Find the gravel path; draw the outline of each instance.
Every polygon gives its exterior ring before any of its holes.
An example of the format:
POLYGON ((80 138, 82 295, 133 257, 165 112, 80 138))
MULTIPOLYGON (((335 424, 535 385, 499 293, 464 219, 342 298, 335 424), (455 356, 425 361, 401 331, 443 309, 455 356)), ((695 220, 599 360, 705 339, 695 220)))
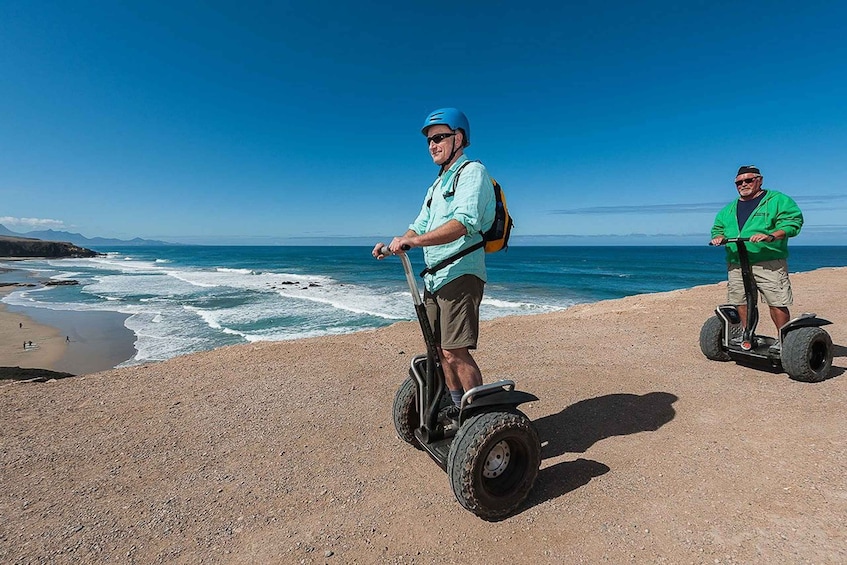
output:
MULTIPOLYGON (((542 316, 504 318, 484 323, 478 359, 486 379, 510 378, 542 400, 522 407, 535 424, 543 443, 542 466, 534 491, 516 515, 496 523, 484 522, 461 508, 452 495, 446 475, 423 453, 397 439, 391 420, 393 394, 407 373, 409 356, 422 350, 415 323, 403 323, 379 330, 335 337, 230 347, 153 364, 44 383, 0 381, 0 563, 842 563, 847 562, 847 431, 845 424, 847 349, 847 267, 794 275, 795 313, 812 310, 835 322, 826 328, 836 344, 833 377, 819 384, 799 383, 782 374, 705 360, 698 348, 699 327, 725 295, 724 284, 589 304, 542 316)), ((769 319, 762 321, 764 333, 774 335, 769 319)))

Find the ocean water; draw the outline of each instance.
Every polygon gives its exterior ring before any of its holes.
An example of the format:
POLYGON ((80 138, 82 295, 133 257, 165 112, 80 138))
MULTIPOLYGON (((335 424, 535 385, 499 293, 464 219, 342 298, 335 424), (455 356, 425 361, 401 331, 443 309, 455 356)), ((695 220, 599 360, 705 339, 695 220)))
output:
MULTIPOLYGON (((128 315, 125 325, 136 334, 136 355, 124 365, 155 361, 232 344, 347 333, 413 319, 414 311, 400 261, 393 257, 378 262, 371 257, 369 247, 149 246, 100 249, 106 256, 88 259, 0 261, 0 267, 23 270, 28 278, 38 280, 77 280, 78 285, 25 288, 5 296, 3 302, 13 307, 81 311, 114 311, 128 315)), ((507 251, 487 256, 489 280, 481 310, 482 319, 552 312, 576 304, 690 287, 725 280, 724 250, 706 247, 512 247, 507 251)), ((830 266, 847 266, 847 246, 823 247, 794 245, 788 262, 792 273, 830 266)), ((416 273, 423 267, 420 250, 409 253, 416 273)))

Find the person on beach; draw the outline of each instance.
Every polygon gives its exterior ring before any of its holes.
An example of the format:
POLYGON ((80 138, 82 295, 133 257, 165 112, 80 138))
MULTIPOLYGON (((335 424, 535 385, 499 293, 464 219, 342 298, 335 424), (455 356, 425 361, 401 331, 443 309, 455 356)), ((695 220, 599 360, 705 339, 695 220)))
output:
MULTIPOLYGON (((392 253, 402 253, 409 248, 422 247, 427 270, 424 276, 424 300, 428 317, 436 339, 447 385, 454 403, 458 408, 463 392, 482 384, 481 371, 470 353, 477 345, 479 330, 479 309, 486 280, 485 253, 481 248, 452 260, 453 256, 481 241, 483 233, 491 227, 495 216, 495 196, 492 182, 484 166, 478 162, 470 162, 464 153, 464 148, 470 145, 470 128, 468 118, 456 108, 442 108, 429 114, 420 130, 427 140, 430 156, 439 169, 438 176, 428 189, 418 216, 403 235, 394 237, 388 247, 392 253)), ((384 243, 380 242, 373 248, 372 255, 381 260, 384 243)))
MULTIPOLYGON (((771 317, 778 330, 790 320, 789 306, 794 302, 787 266, 788 239, 797 235, 803 224, 803 216, 796 202, 785 194, 763 187, 763 177, 757 167, 750 165, 739 167, 735 180, 739 197, 723 208, 717 215, 711 231, 711 245, 725 244, 727 238, 748 237, 751 244, 747 246, 752 271, 757 286, 769 308, 771 317)), ((737 306, 742 322, 746 321, 747 309, 737 249, 727 244, 726 251, 728 270, 728 302, 737 306)))

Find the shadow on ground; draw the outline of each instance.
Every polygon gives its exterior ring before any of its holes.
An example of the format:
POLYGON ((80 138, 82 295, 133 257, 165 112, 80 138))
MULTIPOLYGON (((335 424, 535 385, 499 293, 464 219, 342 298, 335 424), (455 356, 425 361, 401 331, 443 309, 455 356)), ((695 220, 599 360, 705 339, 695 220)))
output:
MULTIPOLYGON (((847 358, 847 347, 841 345, 833 344, 833 359, 840 358, 847 358)), ((833 369, 839 368, 842 370, 838 374, 844 373, 844 369, 833 365, 833 369)))
MULTIPOLYGON (((833 359, 840 358, 847 358, 847 347, 840 345, 833 344, 833 359)), ((827 380, 843 375, 847 371, 844 367, 838 366, 833 363, 830 373, 827 380)))
MULTIPOLYGON (((651 392, 643 395, 629 394, 612 394, 580 401, 567 407, 560 412, 534 421, 542 443, 542 458, 547 459, 570 453, 583 453, 597 442, 612 437, 657 430, 675 417, 675 411, 672 405, 678 398, 675 394, 664 392, 651 392)), ((610 468, 601 462, 579 458, 573 461, 561 462, 541 470, 525 509, 576 490, 589 482, 593 478, 609 472, 610 468)))
POLYGON ((523 509, 525 510, 549 500, 562 496, 587 484, 594 478, 609 472, 610 468, 604 464, 593 460, 579 458, 573 461, 562 462, 540 470, 535 484, 523 509))
POLYGON ((651 392, 643 395, 629 394, 612 394, 580 401, 567 407, 561 412, 533 421, 543 444, 548 443, 542 450, 542 458, 556 457, 565 453, 583 453, 595 443, 606 438, 656 430, 673 419, 675 415, 672 405, 679 397, 667 392, 651 392))
POLYGON ((70 373, 60 372, 43 369, 33 368, 9 367, 0 367, 0 380, 28 381, 41 382, 45 382, 52 379, 58 379, 76 376, 70 373))

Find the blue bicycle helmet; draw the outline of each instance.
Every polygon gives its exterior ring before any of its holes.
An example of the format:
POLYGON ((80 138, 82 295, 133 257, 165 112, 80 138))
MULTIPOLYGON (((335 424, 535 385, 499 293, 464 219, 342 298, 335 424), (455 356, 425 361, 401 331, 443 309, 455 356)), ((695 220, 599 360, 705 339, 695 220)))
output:
POLYGON ((425 135, 428 128, 432 126, 441 124, 446 125, 453 130, 462 129, 464 136, 464 147, 470 146, 470 129, 469 122, 465 114, 455 108, 442 108, 431 112, 426 119, 423 127, 421 131, 425 135))

